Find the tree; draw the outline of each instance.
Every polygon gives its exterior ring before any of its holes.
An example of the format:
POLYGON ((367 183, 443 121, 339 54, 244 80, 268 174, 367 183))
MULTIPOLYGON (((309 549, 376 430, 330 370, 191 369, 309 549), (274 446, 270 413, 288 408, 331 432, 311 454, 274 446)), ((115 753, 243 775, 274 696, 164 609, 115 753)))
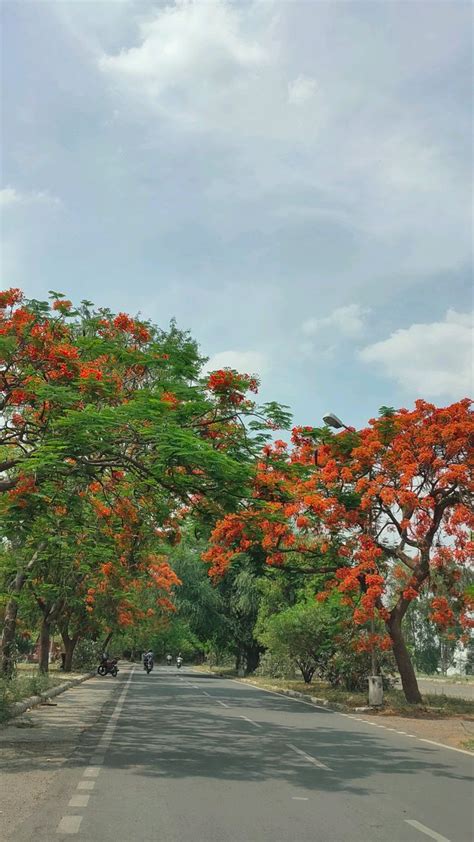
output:
POLYGON ((392 646, 408 702, 421 702, 415 674, 401 625, 410 604, 428 586, 433 573, 445 580, 449 596, 435 594, 431 602, 431 618, 441 629, 453 626, 457 617, 465 629, 473 625, 469 612, 473 599, 459 585, 465 565, 472 559, 474 546, 470 532, 473 527, 473 458, 474 424, 471 402, 467 399, 441 409, 420 400, 412 411, 382 408, 381 415, 360 432, 346 431, 334 437, 327 429, 295 428, 290 452, 283 440, 265 447, 254 477, 254 500, 218 522, 204 558, 210 565, 210 575, 223 576, 234 558, 256 546, 265 552, 268 564, 327 577, 320 599, 335 590, 343 596, 344 603, 352 608, 355 622, 363 629, 361 644, 368 648, 392 646), (376 617, 383 621, 388 636, 371 633, 370 626, 376 617))
MULTIPOLYGON (((59 293, 52 293, 52 304, 26 300, 18 289, 0 294, 0 350, 3 365, 0 374, 0 505, 5 538, 11 548, 6 576, 9 595, 2 638, 3 674, 11 673, 13 643, 20 595, 26 583, 35 579, 35 597, 44 617, 45 647, 47 626, 60 620, 66 642, 73 639, 64 624, 73 622, 72 591, 64 597, 63 576, 64 554, 68 564, 78 564, 75 595, 97 574, 97 564, 111 564, 115 572, 145 564, 145 544, 160 540, 165 553, 179 538, 182 521, 193 514, 203 524, 211 523, 247 494, 251 458, 276 425, 287 417, 275 403, 259 407, 248 395, 257 391, 256 378, 228 370, 201 377, 203 360, 193 339, 173 323, 167 331, 119 312, 117 316, 107 309, 94 310, 87 300, 77 309, 59 293), (124 540, 126 563, 101 558, 90 549, 87 572, 83 570, 84 559, 74 560, 71 548, 61 547, 63 562, 49 556, 55 546, 55 525, 51 523, 51 506, 67 517, 76 499, 84 496, 102 522, 100 550, 106 552, 107 536, 111 540, 118 510, 128 504, 117 534, 124 540), (48 600, 39 590, 48 587, 48 600), (43 521, 47 532, 37 527, 43 521)), ((133 598, 124 591, 120 610, 122 621, 133 608, 133 598)), ((107 584, 107 600, 101 597, 101 611, 107 613, 118 600, 110 600, 112 576, 107 584)), ((83 621, 83 607, 77 606, 77 618, 83 621)), ((142 585, 132 588, 135 597, 142 585)))
POLYGON ((312 600, 298 603, 268 617, 263 630, 259 634, 260 642, 277 656, 288 657, 295 661, 302 674, 305 683, 309 684, 317 670, 322 670, 337 645, 336 638, 339 627, 335 614, 330 612, 329 608, 312 600))

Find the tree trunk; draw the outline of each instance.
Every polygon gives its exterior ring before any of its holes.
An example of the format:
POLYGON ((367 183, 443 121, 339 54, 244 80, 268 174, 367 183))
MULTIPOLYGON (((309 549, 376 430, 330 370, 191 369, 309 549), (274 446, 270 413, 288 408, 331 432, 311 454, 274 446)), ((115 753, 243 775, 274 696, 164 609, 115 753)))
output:
POLYGON ((8 602, 6 608, 1 642, 2 658, 1 671, 3 676, 7 678, 11 678, 13 674, 15 666, 14 646, 16 629, 16 622, 18 611, 18 601, 16 597, 12 597, 8 602))
POLYGON ((103 643, 102 647, 105 652, 107 649, 107 647, 111 640, 113 635, 113 632, 109 632, 103 643))
POLYGON ((71 639, 69 636, 67 631, 61 630, 61 636, 63 641, 65 657, 64 662, 64 672, 70 672, 72 669, 72 662, 74 651, 79 639, 79 635, 77 632, 71 639))
POLYGON ((257 643, 255 645, 247 647, 245 652, 246 670, 247 674, 253 673, 257 668, 259 664, 260 656, 260 648, 257 643))
POLYGON ((411 660, 410 655, 405 643, 401 626, 401 619, 395 615, 387 623, 387 627, 392 643, 394 655, 400 675, 403 689, 407 702, 415 704, 422 704, 422 698, 419 690, 416 675, 411 660))
POLYGON ((51 629, 49 621, 47 619, 43 619, 41 626, 40 635, 39 662, 39 668, 40 672, 45 674, 49 672, 50 637, 50 633, 51 629))
POLYGON ((45 544, 42 541, 26 566, 24 570, 19 570, 16 575, 11 588, 12 596, 7 604, 5 613, 1 644, 2 658, 1 672, 4 677, 11 677, 13 673, 15 664, 14 651, 14 645, 16 630, 16 623, 18 611, 18 597, 29 574, 45 544))

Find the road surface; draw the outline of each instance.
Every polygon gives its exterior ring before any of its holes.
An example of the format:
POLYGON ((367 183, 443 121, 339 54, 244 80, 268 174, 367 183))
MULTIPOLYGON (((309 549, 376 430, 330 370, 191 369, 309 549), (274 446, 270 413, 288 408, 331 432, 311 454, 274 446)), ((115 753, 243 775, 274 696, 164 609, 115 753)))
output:
POLYGON ((138 666, 132 671, 123 670, 114 698, 107 704, 97 725, 86 733, 56 779, 55 786, 32 817, 25 820, 15 832, 15 842, 50 842, 73 837, 84 842, 341 842, 428 842, 471 842, 473 835, 472 806, 473 756, 360 720, 355 716, 333 712, 226 679, 219 679, 194 670, 158 667, 148 677, 138 666))

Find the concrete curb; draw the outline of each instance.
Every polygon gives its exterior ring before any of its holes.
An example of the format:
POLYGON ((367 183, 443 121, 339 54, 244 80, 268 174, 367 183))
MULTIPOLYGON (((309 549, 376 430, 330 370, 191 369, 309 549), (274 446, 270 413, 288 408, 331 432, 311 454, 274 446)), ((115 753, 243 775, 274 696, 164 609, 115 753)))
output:
POLYGON ((35 707, 60 694, 82 683, 96 675, 96 670, 87 673, 79 677, 62 683, 49 689, 41 694, 29 697, 22 701, 13 703, 9 710, 9 715, 5 722, 25 712, 30 709, 35 707))

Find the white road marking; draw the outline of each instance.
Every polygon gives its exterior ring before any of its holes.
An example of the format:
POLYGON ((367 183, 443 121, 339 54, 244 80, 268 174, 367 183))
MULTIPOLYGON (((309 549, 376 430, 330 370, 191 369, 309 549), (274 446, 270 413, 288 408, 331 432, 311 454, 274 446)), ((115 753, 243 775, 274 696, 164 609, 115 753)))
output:
POLYGON ((262 727, 260 724, 253 721, 247 717, 243 715, 240 716, 240 717, 256 727, 262 727))
POLYGON ((83 780, 78 783, 77 788, 80 790, 93 790, 95 786, 96 782, 97 781, 91 780, 83 780))
POLYGON ((83 807, 87 806, 90 798, 90 794, 76 794, 71 797, 68 806, 74 808, 78 807, 83 807))
POLYGON ((331 771, 330 767, 324 764, 316 758, 308 754, 302 750, 291 744, 287 744, 287 747, 291 748, 294 751, 302 756, 307 760, 317 767, 322 768, 326 770, 331 771))
MULTIPOLYGON (((207 697, 211 698, 211 695, 206 691, 201 691, 203 695, 207 696, 207 697)), ((200 688, 196 688, 194 689, 198 689, 200 688)))
MULTIPOLYGON (((364 722, 368 721, 350 714, 346 714, 338 711, 335 711, 330 708, 316 705, 310 702, 298 698, 287 696, 285 694, 262 687, 250 684, 244 685, 257 691, 268 693, 276 696, 285 698, 289 701, 307 705, 315 709, 322 710, 328 713, 341 716, 345 716, 354 720, 364 722)), ((466 754, 472 758, 473 754, 472 752, 444 744, 409 735, 404 732, 400 732, 395 729, 390 729, 396 733, 400 733, 423 742, 429 742, 441 748, 461 753, 466 754)), ((241 686, 242 686, 242 681, 235 679, 226 679, 241 686)))
MULTIPOLYGON (((94 755, 95 765, 91 765, 85 768, 83 774, 83 778, 97 778, 100 772, 105 756, 100 752, 108 746, 112 739, 113 734, 117 726, 118 720, 135 668, 133 667, 123 689, 101 739, 97 747, 94 755)), ((78 833, 83 817, 78 815, 68 816, 62 817, 55 831, 59 834, 68 834, 70 835, 78 833)), ((87 807, 91 795, 87 794, 75 793, 70 800, 68 806, 72 808, 87 807)), ((83 780, 78 783, 77 790, 92 790, 95 786, 95 780, 83 780)))
POLYGON ((420 741, 432 744, 441 748, 453 750, 467 755, 473 758, 473 753, 469 751, 449 746, 440 743, 435 741, 423 738, 419 738, 420 741))
POLYGON ((415 820, 405 820, 405 822, 426 835, 430 837, 438 842, 451 842, 446 837, 432 830, 426 826, 415 820))
POLYGON ((216 699, 217 703, 226 708, 230 707, 224 702, 221 702, 223 701, 216 699))
POLYGON ((78 833, 82 820, 82 816, 64 816, 60 821, 57 828, 57 833, 72 834, 78 833))
POLYGON ((308 797, 302 797, 294 796, 293 795, 292 800, 301 801, 308 801, 308 797))
POLYGON ((83 773, 83 777, 89 778, 93 778, 98 776, 100 772, 101 768, 100 766, 90 766, 85 769, 83 773))

